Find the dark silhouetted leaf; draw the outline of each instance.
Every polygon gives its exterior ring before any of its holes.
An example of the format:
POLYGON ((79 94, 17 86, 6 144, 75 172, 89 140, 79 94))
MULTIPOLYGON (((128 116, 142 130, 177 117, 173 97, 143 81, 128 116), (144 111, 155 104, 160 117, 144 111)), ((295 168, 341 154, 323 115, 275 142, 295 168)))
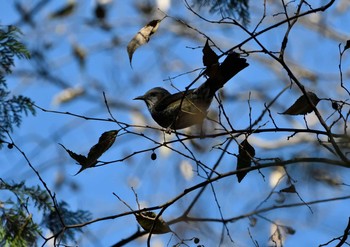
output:
MULTIPOLYGON (((284 112, 279 114, 296 115, 306 115, 307 113, 311 113, 313 110, 312 106, 310 105, 306 96, 304 95, 303 95, 297 99, 295 103, 284 112)), ((317 96, 317 95, 312 92, 307 92, 307 94, 313 104, 316 106, 320 100, 317 96)))
POLYGON ((83 155, 74 153, 74 152, 66 148, 63 144, 59 143, 59 145, 61 145, 70 156, 72 158, 80 164, 81 166, 86 167, 87 165, 87 158, 83 155))
POLYGON ((132 39, 128 44, 127 49, 128 54, 129 56, 130 64, 132 67, 132 58, 133 54, 138 47, 146 43, 150 40, 150 36, 156 32, 159 26, 159 24, 161 20, 157 19, 158 20, 153 20, 141 29, 139 31, 132 39))
POLYGON ((156 219, 157 214, 153 212, 149 211, 148 212, 144 212, 138 213, 135 215, 137 220, 140 225, 145 231, 150 232, 152 228, 153 224, 155 224, 153 229, 152 234, 162 234, 166 233, 171 232, 171 230, 168 224, 163 220, 162 216, 161 216, 156 219))
POLYGON ((209 41, 207 38, 207 40, 204 47, 202 51, 203 52, 203 56, 202 61, 203 59, 203 65, 207 67, 207 68, 212 66, 213 65, 218 63, 218 59, 219 59, 218 55, 213 51, 209 45, 209 41))
POLYGON ((58 144, 60 145, 64 148, 73 159, 77 161, 80 166, 81 164, 81 168, 75 175, 79 174, 82 171, 88 168, 94 167, 97 163, 97 159, 112 146, 115 140, 118 133, 118 131, 116 130, 112 130, 110 131, 104 132, 100 137, 98 143, 93 146, 90 150, 87 156, 87 157, 83 155, 74 153, 70 150, 66 149, 62 144, 58 144))
MULTIPOLYGON (((243 156, 238 155, 237 158, 237 166, 236 170, 237 170, 250 167, 251 165, 251 160, 246 158, 241 157, 243 156)), ((248 173, 245 171, 241 171, 237 172, 237 178, 239 183, 241 182, 246 175, 248 173)))
POLYGON ((251 158, 255 156, 255 151, 254 147, 250 145, 250 144, 247 140, 247 139, 242 142, 241 143, 239 147, 239 155, 246 157, 247 157, 251 158))
POLYGON ((290 186, 285 188, 281 190, 280 191, 280 192, 291 193, 297 193, 294 185, 293 184, 291 185, 290 186))
POLYGON ((350 40, 347 40, 346 44, 344 48, 344 51, 350 48, 350 40))
MULTIPOLYGON (((251 161, 252 159, 255 155, 255 150, 249 143, 247 140, 247 139, 240 143, 239 148, 239 154, 237 157, 237 170, 244 168, 247 168, 251 166, 251 161)), ((238 172, 237 173, 237 178, 239 183, 240 183, 247 173, 246 171, 240 171, 238 172)))
POLYGON ((118 131, 116 130, 112 130, 110 131, 104 132, 100 137, 98 143, 91 148, 87 156, 88 160, 96 160, 113 145, 114 142, 118 133, 118 131))

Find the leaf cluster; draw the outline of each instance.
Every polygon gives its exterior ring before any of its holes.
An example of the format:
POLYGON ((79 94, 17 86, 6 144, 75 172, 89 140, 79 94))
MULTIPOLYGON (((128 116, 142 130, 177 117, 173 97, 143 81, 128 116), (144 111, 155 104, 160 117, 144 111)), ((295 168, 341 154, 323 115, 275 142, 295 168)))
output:
POLYGON ((90 220, 91 216, 90 212, 82 210, 70 211, 66 202, 63 201, 54 206, 51 198, 47 191, 37 186, 27 187, 24 182, 10 184, 1 179, 0 180, 0 191, 6 192, 4 191, 10 192, 9 196, 4 201, 0 200, 0 217, 1 221, 0 230, 0 246, 34 246, 37 242, 38 238, 41 234, 43 226, 49 229, 55 234, 60 232, 59 239, 63 241, 74 238, 76 232, 81 232, 82 228, 71 228, 63 232, 61 232, 64 226, 80 223, 90 220), (29 209, 34 207, 43 213, 43 219, 41 224, 37 223, 32 219, 32 214, 29 209))
POLYGON ((7 84, 5 78, 6 75, 12 73, 12 68, 14 65, 14 61, 15 57, 20 58, 30 58, 30 54, 24 45, 24 44, 19 41, 20 30, 14 26, 0 26, 0 124, 0 145, 2 140, 4 137, 4 132, 8 131, 11 132, 13 131, 13 126, 19 126, 21 122, 23 113, 27 115, 30 113, 34 115, 35 111, 33 107, 33 102, 28 98, 20 95, 18 96, 11 96, 7 88, 7 84))
POLYGON ((10 192, 10 196, 3 201, 0 201, 1 205, 0 212, 1 225, 0 226, 0 246, 33 246, 37 242, 38 232, 40 235, 40 226, 32 220, 32 215, 28 209, 29 205, 31 204, 39 210, 49 210, 52 206, 48 193, 37 186, 29 187, 25 186, 24 182, 9 184, 1 179, 0 182, 0 191, 6 191, 10 192))
POLYGON ((58 211, 54 208, 44 214, 44 218, 43 223, 54 235, 56 235, 58 240, 64 242, 68 240, 75 240, 75 233, 82 232, 82 228, 79 227, 66 229, 63 232, 63 230, 66 225, 70 225, 79 224, 91 220, 92 217, 90 212, 83 210, 71 211, 68 209, 69 205, 63 201, 57 205, 58 211))
POLYGON ((0 26, 0 74, 1 78, 0 82, 4 84, 5 82, 3 78, 4 74, 8 74, 12 73, 12 68, 14 65, 14 57, 23 58, 30 58, 30 54, 24 45, 24 44, 19 41, 18 40, 21 33, 17 27, 11 25, 9 26, 0 26))
POLYGON ((249 9, 249 0, 197 0, 193 1, 195 5, 197 5, 201 7, 206 6, 210 6, 210 12, 219 12, 225 15, 232 16, 239 19, 243 24, 244 26, 248 25, 250 20, 249 9))

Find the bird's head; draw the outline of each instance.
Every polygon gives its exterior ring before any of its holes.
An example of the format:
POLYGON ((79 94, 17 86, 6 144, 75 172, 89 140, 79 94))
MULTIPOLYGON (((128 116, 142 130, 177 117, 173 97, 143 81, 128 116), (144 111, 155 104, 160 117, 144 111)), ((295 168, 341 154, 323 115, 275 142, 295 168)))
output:
POLYGON ((159 87, 155 87, 146 92, 144 95, 134 98, 134 100, 143 100, 146 104, 149 110, 151 111, 155 105, 167 96, 171 95, 166 89, 159 87))

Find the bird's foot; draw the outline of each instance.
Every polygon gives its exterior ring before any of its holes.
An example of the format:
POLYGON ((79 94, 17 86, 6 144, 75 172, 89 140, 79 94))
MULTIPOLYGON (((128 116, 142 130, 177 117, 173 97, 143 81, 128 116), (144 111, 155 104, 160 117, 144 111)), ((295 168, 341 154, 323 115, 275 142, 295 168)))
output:
POLYGON ((167 127, 165 130, 165 134, 166 133, 170 135, 172 131, 171 127, 167 127))

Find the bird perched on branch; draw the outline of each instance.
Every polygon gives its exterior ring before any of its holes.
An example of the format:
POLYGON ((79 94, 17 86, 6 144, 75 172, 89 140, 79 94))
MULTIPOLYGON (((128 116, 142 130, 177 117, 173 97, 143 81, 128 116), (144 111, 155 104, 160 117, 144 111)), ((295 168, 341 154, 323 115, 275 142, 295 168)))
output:
POLYGON ((181 129, 202 123, 207 114, 207 111, 217 90, 218 90, 235 75, 249 65, 244 58, 241 58, 238 53, 233 52, 228 54, 225 59, 209 77, 204 83, 197 88, 184 91, 173 94, 169 93, 166 89, 160 87, 156 87, 146 92, 144 95, 136 97, 134 100, 142 100, 145 102, 152 117, 159 125, 165 128, 174 130, 181 129))

